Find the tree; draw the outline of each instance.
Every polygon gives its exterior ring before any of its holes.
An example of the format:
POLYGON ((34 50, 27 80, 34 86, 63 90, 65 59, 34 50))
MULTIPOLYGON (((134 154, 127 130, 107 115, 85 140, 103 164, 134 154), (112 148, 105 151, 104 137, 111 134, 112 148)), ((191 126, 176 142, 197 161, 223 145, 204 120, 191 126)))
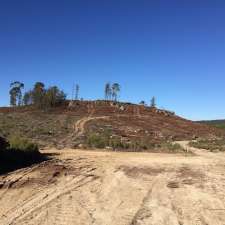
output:
POLYGON ((112 95, 112 91, 110 83, 106 83, 105 88, 105 100, 110 100, 112 95))
POLYGON ((75 90, 76 94, 75 92, 75 100, 78 100, 80 87, 79 86, 77 83, 75 90))
POLYGON ((23 105, 28 106, 26 105, 31 105, 33 102, 32 98, 33 92, 32 91, 28 91, 27 93, 26 91, 23 97, 23 105))
POLYGON ((9 91, 10 97, 10 105, 12 106, 16 106, 17 104, 17 90, 14 88, 10 89, 10 93, 9 91))
POLYGON ((156 106, 156 98, 153 96, 151 100, 150 106, 153 108, 157 107, 156 106))
POLYGON ((44 107, 47 108, 54 107, 64 102, 66 98, 66 94, 63 91, 59 90, 60 89, 56 86, 54 86, 49 88, 48 88, 44 97, 44 107))
POLYGON ((114 101, 117 101, 119 92, 120 92, 121 88, 119 84, 118 83, 114 83, 112 86, 112 99, 113 97, 114 101))
POLYGON ((143 100, 138 104, 142 105, 146 105, 144 100, 143 100))
POLYGON ((44 98, 46 90, 45 89, 45 85, 41 82, 36 82, 34 86, 34 89, 32 91, 32 100, 33 104, 40 108, 43 106, 44 102, 44 98))
POLYGON ((45 85, 41 82, 36 82, 33 89, 29 91, 24 94, 23 101, 24 105, 29 105, 34 104, 35 107, 42 109, 46 109, 57 106, 64 102, 66 98, 66 94, 56 86, 49 87, 48 89, 45 89, 45 85))
POLYGON ((10 83, 10 88, 11 88, 9 93, 10 95, 10 104, 11 106, 15 106, 19 105, 18 106, 22 105, 22 89, 24 88, 24 84, 18 81, 17 81, 10 83))

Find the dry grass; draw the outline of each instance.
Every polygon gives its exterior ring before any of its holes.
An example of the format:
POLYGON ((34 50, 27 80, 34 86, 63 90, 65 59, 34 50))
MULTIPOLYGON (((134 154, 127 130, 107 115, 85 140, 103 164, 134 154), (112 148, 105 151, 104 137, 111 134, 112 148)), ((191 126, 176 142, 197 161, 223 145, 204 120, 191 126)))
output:
POLYGON ((8 138, 11 136, 20 136, 36 142, 41 146, 53 146, 57 147, 58 140, 65 138, 73 132, 72 124, 79 118, 78 116, 68 115, 67 114, 63 115, 45 112, 31 112, 17 113, 8 113, 0 116, 0 134, 8 138))
POLYGON ((212 152, 219 151, 225 151, 225 139, 215 140, 209 140, 203 139, 205 140, 200 140, 192 142, 191 141, 189 145, 192 147, 198 148, 200 149, 204 149, 208 150, 212 152))

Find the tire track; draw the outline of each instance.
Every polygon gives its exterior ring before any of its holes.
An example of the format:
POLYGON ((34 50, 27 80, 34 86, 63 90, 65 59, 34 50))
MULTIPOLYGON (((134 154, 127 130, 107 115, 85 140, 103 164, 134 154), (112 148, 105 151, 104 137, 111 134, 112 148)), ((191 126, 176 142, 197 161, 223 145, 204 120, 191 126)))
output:
POLYGON ((77 121, 74 126, 74 129, 77 136, 82 136, 85 132, 85 127, 86 123, 87 123, 93 120, 107 119, 111 117, 108 116, 94 117, 88 116, 90 117, 85 117, 77 121))

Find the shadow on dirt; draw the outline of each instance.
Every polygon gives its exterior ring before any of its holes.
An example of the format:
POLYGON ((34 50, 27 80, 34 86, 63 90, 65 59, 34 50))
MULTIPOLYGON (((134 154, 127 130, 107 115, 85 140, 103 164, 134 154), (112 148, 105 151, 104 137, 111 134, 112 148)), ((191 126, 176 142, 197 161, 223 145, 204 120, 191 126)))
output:
POLYGON ((23 168, 28 167, 34 164, 41 163, 41 162, 49 160, 51 157, 51 155, 47 154, 43 154, 39 152, 23 152, 15 150, 5 150, 0 152, 0 175, 17 170, 23 168))

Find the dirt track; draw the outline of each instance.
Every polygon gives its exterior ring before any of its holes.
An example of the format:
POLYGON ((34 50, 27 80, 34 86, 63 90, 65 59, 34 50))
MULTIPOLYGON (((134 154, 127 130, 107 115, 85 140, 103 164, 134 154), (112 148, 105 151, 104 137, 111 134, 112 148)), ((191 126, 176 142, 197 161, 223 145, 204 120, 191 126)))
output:
POLYGON ((79 120, 75 123, 74 129, 77 136, 78 136, 82 135, 85 131, 85 126, 87 122, 88 124, 88 122, 93 120, 106 119, 110 117, 105 116, 97 117, 87 116, 89 117, 85 117, 79 120))
MULTIPOLYGON (((187 156, 167 154, 129 153, 112 153, 69 150, 57 151, 53 150, 47 152, 58 153, 52 160, 33 167, 20 170, 5 176, 0 176, 0 225, 14 224, 23 225, 27 224, 38 225, 86 225, 90 224, 101 225, 175 225, 225 225, 225 153, 211 153, 200 150, 194 150, 198 156, 187 156)), ((186 147, 186 142, 181 143, 186 147)))

